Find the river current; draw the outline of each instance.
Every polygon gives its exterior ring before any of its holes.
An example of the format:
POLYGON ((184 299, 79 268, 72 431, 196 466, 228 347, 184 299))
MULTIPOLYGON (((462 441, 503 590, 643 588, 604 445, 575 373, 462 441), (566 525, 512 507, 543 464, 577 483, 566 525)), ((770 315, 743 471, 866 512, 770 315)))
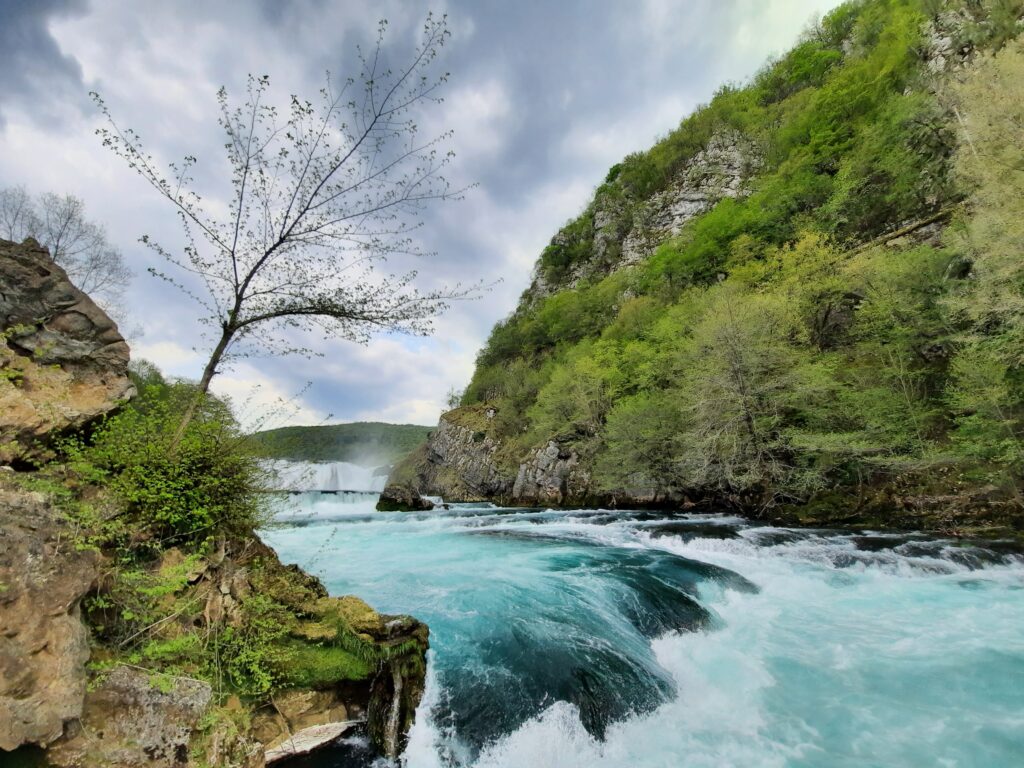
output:
MULTIPOLYGON (((722 515, 642 511, 506 509, 484 504, 458 504, 430 513, 377 513, 373 493, 291 495, 265 537, 285 562, 295 562, 322 578, 332 594, 357 594, 385 613, 411 613, 431 625, 427 690, 401 764, 407 768, 587 768, 943 766, 994 768, 1024 765, 1024 557, 1010 545, 957 542, 921 536, 770 528, 722 515)), ((365 738, 356 734, 319 753, 279 764, 291 768, 386 765, 367 753, 365 738)))

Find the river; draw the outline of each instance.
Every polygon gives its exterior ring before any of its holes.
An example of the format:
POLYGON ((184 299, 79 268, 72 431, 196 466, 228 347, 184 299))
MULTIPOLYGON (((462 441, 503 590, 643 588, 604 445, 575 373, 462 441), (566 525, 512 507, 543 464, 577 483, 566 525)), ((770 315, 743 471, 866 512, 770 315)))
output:
MULTIPOLYGON (((405 768, 586 768, 943 766, 994 768, 1024 765, 1024 557, 1011 545, 967 543, 911 535, 770 528, 725 515, 635 511, 507 509, 469 503, 430 513, 378 513, 373 510, 376 494, 307 494, 290 497, 266 539, 286 562, 296 562, 321 578, 333 594, 357 594, 385 613, 412 613, 431 627, 428 685, 403 761, 405 768)), ((377 766, 358 733, 335 747, 281 764, 282 768, 377 766)))

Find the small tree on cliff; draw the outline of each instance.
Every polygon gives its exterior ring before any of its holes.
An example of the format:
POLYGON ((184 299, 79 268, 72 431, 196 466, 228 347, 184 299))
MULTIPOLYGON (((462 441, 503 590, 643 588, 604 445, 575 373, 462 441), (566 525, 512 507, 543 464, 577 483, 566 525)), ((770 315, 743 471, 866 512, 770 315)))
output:
MULTIPOLYGON (((381 22, 375 48, 369 55, 359 52, 360 76, 337 85, 329 77, 316 103, 292 96, 287 118, 282 122, 275 107, 268 103, 269 78, 249 76, 245 105, 233 108, 223 87, 218 94, 233 191, 226 210, 205 204, 191 186, 196 157, 187 157, 163 175, 135 132, 118 126, 100 96, 92 94, 109 124, 98 131, 104 142, 176 208, 186 239, 183 255, 173 254, 146 236, 142 240, 171 264, 199 279, 205 290, 192 291, 173 275, 150 270, 194 298, 208 312, 202 321, 213 328, 215 341, 198 386, 202 397, 224 362, 258 347, 284 353, 312 354, 309 349, 295 348, 284 336, 290 329, 319 327, 327 334, 365 343, 375 330, 388 330, 427 334, 432 320, 449 302, 473 292, 459 287, 422 293, 413 286, 415 271, 398 276, 381 274, 373 268, 390 254, 420 254, 409 234, 421 224, 418 215, 428 202, 457 197, 441 172, 452 156, 442 148, 451 133, 421 138, 415 119, 418 108, 438 98, 448 73, 434 73, 438 54, 449 35, 444 18, 427 17, 421 42, 405 66, 396 70, 385 66, 383 44, 386 22, 381 22)), ((184 415, 183 428, 195 413, 196 403, 184 415)))

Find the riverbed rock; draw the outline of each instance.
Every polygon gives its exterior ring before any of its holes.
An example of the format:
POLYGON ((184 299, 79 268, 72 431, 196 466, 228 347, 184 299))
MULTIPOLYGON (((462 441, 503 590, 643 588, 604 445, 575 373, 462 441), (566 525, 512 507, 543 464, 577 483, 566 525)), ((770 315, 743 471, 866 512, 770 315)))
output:
POLYGON ((8 480, 0 480, 0 750, 12 750, 25 743, 47 746, 61 737, 65 724, 81 716, 87 681, 85 665, 89 657, 88 633, 80 618, 80 602, 97 577, 97 558, 94 553, 77 549, 67 525, 43 495, 19 490, 8 480))
POLYGON ((0 320, 4 344, 0 346, 0 463, 23 462, 48 456, 45 443, 52 436, 88 425, 135 394, 128 373, 129 350, 114 321, 87 296, 72 284, 65 271, 51 260, 48 251, 30 238, 21 244, 0 240, 0 320))
POLYGON ((434 508, 433 502, 422 497, 416 488, 409 485, 398 483, 388 483, 381 493, 376 506, 377 511, 428 511, 434 508))

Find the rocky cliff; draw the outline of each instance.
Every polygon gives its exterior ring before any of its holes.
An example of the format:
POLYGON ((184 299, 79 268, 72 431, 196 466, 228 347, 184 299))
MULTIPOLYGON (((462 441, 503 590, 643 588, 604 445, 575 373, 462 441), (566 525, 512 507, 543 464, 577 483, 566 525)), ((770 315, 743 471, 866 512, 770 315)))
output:
POLYGON ((0 316, 4 343, 0 349, 0 462, 36 460, 47 456, 47 439, 83 427, 130 397, 134 391, 128 376, 129 349, 114 323, 91 299, 72 284, 64 270, 50 259, 48 252, 31 239, 20 245, 0 239, 0 316))
POLYGON ((1020 167, 1024 4, 863 0, 838 6, 744 85, 726 85, 651 149, 628 156, 611 168, 580 215, 564 225, 543 250, 517 307, 493 329, 458 409, 445 414, 424 447, 394 470, 382 506, 407 507, 419 494, 533 505, 711 504, 781 521, 850 521, 1018 536, 1024 527, 1023 391, 1019 374, 1021 183, 1006 168, 1020 167))
POLYGON ((77 549, 63 520, 42 494, 19 491, 0 471, 0 750, 12 750, 25 743, 47 746, 61 738, 66 723, 81 717, 87 679, 84 667, 90 655, 89 636, 81 617, 81 599, 91 590, 99 572, 97 553, 77 549))
MULTIPOLYGON (((5 343, 0 351, 0 764, 12 750, 34 749, 45 764, 67 768, 111 768, 209 766, 259 768, 269 761, 314 749, 355 725, 364 726, 381 754, 394 758, 402 749, 425 683, 428 628, 409 616, 383 616, 355 597, 331 598, 321 583, 295 566, 284 566, 253 530, 254 517, 242 525, 206 525, 198 538, 160 530, 151 506, 162 496, 185 492, 197 507, 209 502, 201 489, 160 485, 166 467, 147 466, 139 494, 127 499, 111 487, 121 464, 99 468, 58 438, 72 435, 95 443, 105 427, 93 425, 106 415, 105 425, 137 414, 128 370, 129 350, 114 324, 32 240, 20 245, 0 240, 0 325, 5 343), (158 484, 157 497, 146 482, 158 484)), ((238 477, 208 476, 215 471, 202 456, 183 456, 199 481, 238 482, 238 477)), ((138 439, 128 418, 124 438, 138 439)))

